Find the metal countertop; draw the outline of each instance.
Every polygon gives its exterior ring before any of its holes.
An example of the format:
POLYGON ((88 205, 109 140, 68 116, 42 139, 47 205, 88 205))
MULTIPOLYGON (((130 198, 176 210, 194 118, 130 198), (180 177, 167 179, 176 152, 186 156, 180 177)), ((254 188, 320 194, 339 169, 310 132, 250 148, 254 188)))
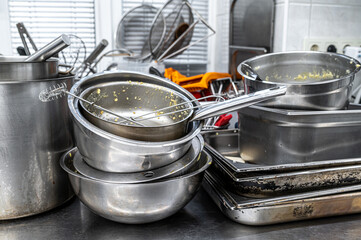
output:
POLYGON ((43 214, 16 220, 0 221, 0 239, 12 240, 17 239, 44 239, 59 240, 64 239, 68 240, 77 239, 100 239, 104 240, 111 239, 201 239, 275 239, 279 240, 304 239, 330 240, 337 239, 361 239, 361 214, 328 218, 258 227, 246 226, 233 222, 224 216, 202 188, 194 199, 182 210, 173 216, 158 222, 142 225, 126 225, 110 221, 94 214, 75 197, 63 206, 43 214))

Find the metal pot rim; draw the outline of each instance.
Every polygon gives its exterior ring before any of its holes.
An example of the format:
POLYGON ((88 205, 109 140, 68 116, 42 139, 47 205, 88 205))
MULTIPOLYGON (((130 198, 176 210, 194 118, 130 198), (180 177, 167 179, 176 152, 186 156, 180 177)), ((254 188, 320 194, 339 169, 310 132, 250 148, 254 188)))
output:
MULTIPOLYGON (((43 79, 23 80, 0 80, 0 85, 5 84, 26 84, 43 82, 47 82, 54 81, 54 85, 55 83, 55 81, 59 81, 64 80, 69 78, 73 78, 76 76, 70 75, 66 76, 64 76, 55 78, 43 79)), ((39 92, 39 94, 41 90, 46 90, 44 89, 40 89, 39 92)))
POLYGON ((11 64, 15 63, 26 64, 41 64, 47 62, 59 62, 59 59, 53 57, 48 59, 44 62, 35 61, 31 61, 27 62, 21 60, 25 60, 28 56, 0 56, 0 64, 11 64), (13 59, 16 61, 1 61, 4 59, 13 59))
POLYGON ((267 56, 273 56, 291 54, 315 54, 320 55, 318 54, 327 55, 331 55, 346 59, 351 62, 355 65, 355 70, 351 72, 348 74, 336 79, 327 80, 325 81, 303 83, 293 83, 282 82, 263 81, 262 79, 262 83, 267 84, 281 85, 290 86, 307 86, 320 85, 327 84, 339 81, 340 79, 344 79, 354 75, 361 69, 361 65, 359 61, 358 60, 348 56, 342 54, 336 53, 325 52, 311 51, 286 51, 288 52, 283 52, 271 53, 254 57, 246 60, 239 64, 237 68, 238 73, 243 77, 246 78, 251 81, 260 81, 253 78, 252 78, 246 74, 242 71, 241 66, 245 63, 256 60, 261 59, 267 56))
MULTIPOLYGON (((203 121, 197 121, 193 122, 193 126, 192 130, 186 135, 179 139, 174 140, 170 141, 156 142, 148 142, 133 140, 121 137, 108 132, 101 129, 95 126, 88 121, 80 114, 79 105, 79 100, 78 100, 71 96, 68 96, 68 105, 71 114, 76 121, 75 125, 76 124, 80 124, 82 128, 86 129, 99 137, 103 138, 120 143, 125 144, 140 146, 152 147, 157 148, 175 145, 184 143, 195 137, 200 132, 203 125, 203 121)), ((92 79, 96 78, 100 76, 108 77, 113 75, 122 74, 130 74, 149 77, 149 75, 143 73, 128 71, 118 71, 116 72, 110 72, 94 74, 94 75, 86 77, 74 84, 70 91, 72 93, 78 95, 82 84, 92 79)), ((172 82, 168 83, 172 85, 182 93, 187 90, 172 82)), ((163 78, 155 76, 150 76, 153 78, 165 82, 170 81, 163 78)), ((184 94, 184 96, 193 100, 195 99, 194 96, 189 93, 188 95, 184 94)), ((198 100, 193 104, 199 105, 198 100)))
MULTIPOLYGON (((134 128, 139 128, 148 129, 146 128, 158 129, 166 127, 173 126, 185 121, 189 121, 189 120, 194 114, 194 110, 192 109, 188 109, 189 113, 187 116, 180 120, 179 121, 173 122, 170 124, 164 124, 160 126, 151 126, 149 127, 145 126, 127 125, 123 124, 119 124, 120 126, 124 126, 134 128)), ((104 121, 108 123, 115 124, 115 123, 105 119, 103 119, 92 113, 87 109, 81 101, 78 101, 81 106, 87 113, 92 115, 98 119, 102 121, 104 121)), ((96 85, 88 88, 80 93, 80 97, 84 98, 84 95, 90 91, 92 89, 98 87, 102 87, 104 86, 96 85)), ((176 92, 175 95, 177 95, 181 98, 186 101, 189 101, 189 99, 181 93, 178 92, 174 90, 172 91, 176 92)), ((108 83, 104 83, 101 85, 110 85, 115 82, 109 82, 108 83)), ((193 105, 190 103, 186 103, 191 105, 193 105)), ((171 89, 170 89, 169 90, 173 90, 171 89)))
POLYGON ((67 167, 65 163, 65 162, 69 157, 73 157, 75 151, 78 151, 77 147, 76 147, 63 154, 63 155, 60 159, 60 165, 64 171, 76 178, 97 183, 106 184, 127 185, 136 185, 145 184, 143 185, 150 184, 160 184, 166 182, 176 181, 180 179, 188 178, 196 175, 204 171, 210 166, 212 162, 212 158, 211 157, 206 151, 202 150, 201 154, 201 158, 206 156, 207 160, 204 165, 199 168, 196 170, 187 174, 171 178, 161 179, 149 182, 133 183, 114 183, 93 179, 89 178, 85 176, 75 172, 67 167))

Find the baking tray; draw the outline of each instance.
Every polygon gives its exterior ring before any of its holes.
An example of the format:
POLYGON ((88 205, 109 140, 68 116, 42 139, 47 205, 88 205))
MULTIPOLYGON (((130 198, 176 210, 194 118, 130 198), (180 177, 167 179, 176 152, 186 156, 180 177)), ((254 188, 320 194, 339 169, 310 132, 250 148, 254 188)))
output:
POLYGON ((348 109, 344 110, 326 111, 310 111, 290 110, 253 106, 245 108, 239 110, 239 151, 243 159, 257 164, 274 165, 293 163, 301 163, 324 160, 343 159, 357 157, 361 157, 361 105, 354 104, 350 104, 348 109))
POLYGON ((260 204, 260 199, 254 199, 236 195, 226 190, 206 171, 203 187, 223 213, 229 218, 236 222, 248 225, 266 225, 287 222, 304 220, 324 217, 360 213, 361 211, 361 191, 356 191, 336 194, 332 195, 326 195, 315 197, 305 198, 301 200, 278 201, 276 198, 267 199, 267 204, 260 204))
POLYGON ((327 168, 352 165, 361 164, 361 158, 338 159, 299 163, 293 163, 273 165, 257 164, 245 162, 240 156, 240 153, 238 145, 239 130, 235 129, 228 130, 214 130, 201 132, 205 141, 205 147, 215 160, 214 165, 220 164, 237 178, 257 176, 268 174, 272 174, 305 170, 327 168), (235 162, 234 159, 240 160, 235 162))

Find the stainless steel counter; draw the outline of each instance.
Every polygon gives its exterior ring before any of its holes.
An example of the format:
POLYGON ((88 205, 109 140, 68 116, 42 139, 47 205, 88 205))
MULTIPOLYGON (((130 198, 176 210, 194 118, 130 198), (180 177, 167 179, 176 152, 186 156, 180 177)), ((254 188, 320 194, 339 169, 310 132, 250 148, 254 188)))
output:
POLYGON ((82 204, 75 198, 63 206, 52 211, 35 216, 22 219, 7 221, 0 221, 0 240, 5 239, 9 240, 18 239, 49 239, 53 240, 64 239, 68 240, 77 239, 100 239, 104 240, 111 239, 225 239, 275 239, 279 240, 304 239, 330 240, 339 239, 360 239, 361 235, 361 214, 329 218, 275 225, 271 226, 257 227, 246 226, 233 222, 224 216, 202 188, 194 199, 182 210, 176 214, 164 220, 155 223, 142 225, 127 225, 109 221, 92 213, 82 204))

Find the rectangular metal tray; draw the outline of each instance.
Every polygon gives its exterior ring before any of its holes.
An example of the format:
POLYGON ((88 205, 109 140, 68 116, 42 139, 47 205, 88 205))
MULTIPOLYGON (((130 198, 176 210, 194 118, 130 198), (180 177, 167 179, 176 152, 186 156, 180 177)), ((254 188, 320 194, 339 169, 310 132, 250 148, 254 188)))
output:
POLYGON ((268 204, 265 205, 259 204, 259 199, 254 199, 236 195, 226 190, 207 172, 203 184, 204 188, 222 212, 231 219, 236 222, 248 225, 266 225, 294 221, 341 215, 352 214, 361 212, 361 191, 354 192, 342 193, 317 197, 312 197, 299 200, 292 200, 280 202, 275 199, 268 199, 268 204))
POLYGON ((350 165, 361 164, 361 158, 339 159, 300 163, 293 163, 273 165, 257 164, 245 162, 241 162, 233 161, 227 157, 232 157, 241 159, 238 144, 239 133, 237 129, 233 129, 229 130, 215 130, 202 132, 202 134, 206 143, 205 147, 217 161, 216 164, 219 163, 237 178, 240 178, 256 176, 268 174, 272 174, 296 171, 312 169, 328 168, 340 166, 346 166, 350 165))
POLYGON ((252 106, 239 110, 239 152, 243 159, 257 164, 274 165, 293 163, 302 163, 323 160, 343 159, 357 157, 361 157, 361 105, 350 104, 349 109, 345 110, 327 111, 300 111, 270 108, 257 106, 252 106))

